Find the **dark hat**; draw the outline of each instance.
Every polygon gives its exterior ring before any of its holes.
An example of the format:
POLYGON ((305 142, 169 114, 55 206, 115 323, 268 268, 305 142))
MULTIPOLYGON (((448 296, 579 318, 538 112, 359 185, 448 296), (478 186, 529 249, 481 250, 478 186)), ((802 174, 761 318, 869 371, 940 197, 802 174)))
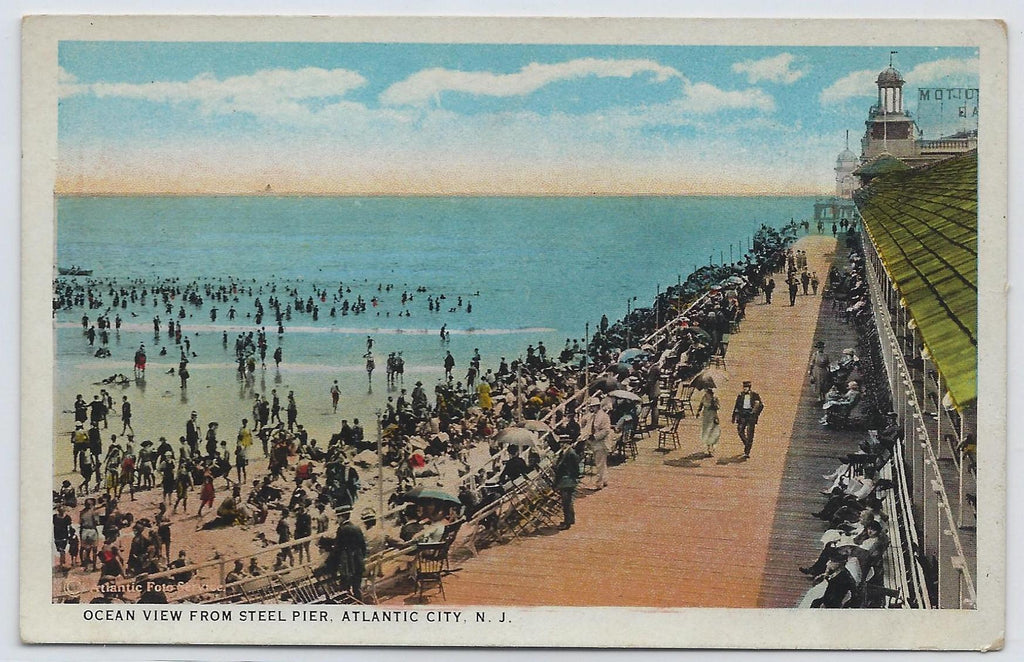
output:
POLYGON ((824 341, 818 341, 815 343, 815 347, 819 348, 823 348, 826 346, 825 345, 824 341))
POLYGON ((752 385, 752 382, 748 380, 747 381, 743 381, 742 384, 743 387, 747 387, 752 385))

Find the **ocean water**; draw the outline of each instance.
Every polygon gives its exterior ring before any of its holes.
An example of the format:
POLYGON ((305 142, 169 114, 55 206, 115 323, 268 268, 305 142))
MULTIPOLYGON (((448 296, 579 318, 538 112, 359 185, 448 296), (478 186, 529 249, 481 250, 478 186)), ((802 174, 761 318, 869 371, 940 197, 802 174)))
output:
MULTIPOLYGON (((326 288, 318 320, 295 314, 279 338, 273 320, 265 318, 271 355, 279 343, 285 353, 281 371, 260 371, 255 392, 295 388, 301 408, 322 407, 332 379, 340 379, 347 414, 369 418, 386 400, 384 365, 388 352, 401 351, 406 362, 407 385, 421 378, 428 386, 440 377, 445 350, 456 358, 455 378, 463 379, 474 349, 480 349, 484 369, 525 354, 526 345, 541 342, 556 356, 568 338, 583 339, 587 322, 593 332, 603 313, 613 322, 633 307, 650 305, 656 293, 706 263, 740 258, 757 226, 809 217, 814 199, 797 197, 589 197, 560 198, 442 197, 356 198, 255 196, 251 197, 62 197, 57 200, 56 264, 93 269, 93 279, 113 279, 120 283, 175 278, 183 282, 242 283, 238 302, 186 306, 183 330, 193 350, 189 394, 179 394, 176 377, 164 374, 177 364, 179 350, 164 332, 169 317, 163 307, 140 301, 117 311, 124 321, 120 334, 111 335, 111 358, 97 359, 81 333, 81 309, 57 312, 57 403, 68 409, 76 392, 95 393, 94 382, 118 371, 131 376, 132 355, 140 342, 146 342, 151 371, 145 389, 133 387, 128 393, 138 407, 185 409, 216 401, 218 417, 246 411, 252 393, 234 380, 234 335, 254 328, 252 299, 259 295, 265 304, 273 286, 284 303, 292 301, 283 288, 297 288, 303 300, 326 288), (343 316, 333 300, 340 285, 347 300, 379 298, 364 314, 343 316), (370 384, 363 369, 367 335, 373 336, 377 368, 370 384), (446 295, 439 312, 428 311, 427 296, 446 295), (443 324, 451 333, 450 343, 441 343, 437 333, 443 324), (153 316, 161 317, 161 336, 153 335, 153 316), (227 306, 234 305, 239 316, 228 321, 227 306), (210 322, 209 307, 218 306, 217 321, 210 322), (400 300, 403 291, 413 296, 403 307, 400 300), (221 342, 224 330, 230 338, 226 349, 221 342)), ((61 436, 69 427, 59 411, 56 429, 61 436)), ((93 320, 101 309, 87 312, 93 320)))

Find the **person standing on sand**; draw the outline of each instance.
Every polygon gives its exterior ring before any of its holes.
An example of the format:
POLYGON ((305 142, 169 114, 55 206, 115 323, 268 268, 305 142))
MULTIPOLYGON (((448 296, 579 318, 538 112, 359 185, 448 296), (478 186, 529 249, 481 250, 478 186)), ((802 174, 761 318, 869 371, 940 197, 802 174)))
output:
POLYGON ((272 394, 271 412, 270 421, 279 424, 282 422, 280 416, 281 406, 279 397, 277 393, 276 389, 272 389, 271 396, 272 394))
POLYGON ((65 507, 61 505, 53 516, 53 534, 54 544, 59 554, 59 564, 58 568, 61 570, 67 570, 67 554, 66 550, 73 526, 72 517, 68 515, 65 507))
POLYGON ((236 439, 237 443, 247 450, 253 444, 253 436, 252 432, 248 427, 248 420, 243 418, 236 439))
POLYGON ((205 449, 207 458, 211 459, 216 456, 218 444, 217 437, 218 422, 211 422, 208 426, 208 430, 206 434, 206 444, 205 449))
POLYGON ((455 361, 450 351, 447 351, 443 362, 445 375, 445 379, 448 381, 452 381, 452 371, 455 366, 455 361))
POLYGON ((197 516, 201 518, 205 507, 212 508, 215 500, 215 491, 212 474, 204 474, 204 480, 200 495, 201 502, 197 516))
POLYGON ((154 521, 157 528, 157 536, 165 556, 166 562, 170 563, 171 530, 170 521, 167 511, 167 505, 162 502, 158 504, 158 511, 154 518, 154 521))
POLYGON ((286 409, 287 421, 287 425, 289 432, 292 432, 297 420, 297 406, 294 394, 294 391, 289 391, 287 398, 287 405, 286 409))
POLYGON ((187 513, 187 500, 189 491, 193 486, 192 478, 187 461, 182 461, 178 463, 175 481, 176 499, 172 510, 175 514, 180 503, 183 509, 183 513, 187 513))
MULTIPOLYGON (((199 454, 200 427, 197 418, 198 415, 196 411, 192 411, 189 419, 186 424, 186 433, 185 438, 191 455, 194 456, 199 454)), ((158 451, 158 455, 162 455, 162 451, 158 451)))
MULTIPOLYGON (((247 464, 248 446, 243 445, 240 440, 236 445, 234 453, 235 457, 235 462, 237 482, 240 484, 247 481, 247 464)), ((250 437, 250 446, 251 444, 251 435, 250 437)))
POLYGON ((132 416, 131 405, 126 395, 122 399, 121 416, 123 427, 122 434, 126 434, 130 430, 132 434, 134 434, 134 430, 131 425, 131 420, 132 416))
POLYGON ((340 396, 340 389, 337 380, 334 380, 333 384, 330 389, 330 394, 331 396, 333 413, 337 413, 340 396))

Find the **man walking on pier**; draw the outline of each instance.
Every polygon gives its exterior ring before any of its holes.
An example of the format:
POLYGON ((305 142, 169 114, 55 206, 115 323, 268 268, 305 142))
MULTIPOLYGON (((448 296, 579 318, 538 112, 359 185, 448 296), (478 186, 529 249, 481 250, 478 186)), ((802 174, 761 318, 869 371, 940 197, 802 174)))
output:
POLYGON ((565 449, 554 470, 556 483, 555 487, 560 493, 563 512, 563 522, 559 525, 559 529, 565 530, 570 528, 575 522, 575 516, 573 502, 576 487, 579 481, 580 473, 580 458, 575 450, 571 439, 565 439, 565 449))
POLYGON ((732 416, 732 422, 737 424, 738 434, 744 446, 744 457, 749 458, 754 440, 755 428, 760 414, 763 410, 764 406, 759 394, 751 390, 752 382, 743 380, 741 393, 737 396, 732 416))

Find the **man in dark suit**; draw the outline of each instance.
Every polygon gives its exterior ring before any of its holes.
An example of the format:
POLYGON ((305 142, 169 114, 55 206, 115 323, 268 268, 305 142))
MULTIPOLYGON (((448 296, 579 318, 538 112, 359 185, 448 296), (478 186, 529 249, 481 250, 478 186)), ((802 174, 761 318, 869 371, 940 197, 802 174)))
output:
POLYGON ((554 470, 556 484, 555 487, 560 493, 563 511, 563 521, 558 528, 564 530, 569 529, 575 522, 575 516, 573 502, 574 495, 581 473, 580 456, 575 449, 572 439, 566 439, 564 443, 565 449, 554 470))
POLYGON ((499 483, 504 485, 513 481, 525 475, 529 472, 528 466, 519 453, 518 446, 509 446, 508 451, 510 456, 499 478, 499 483))
POLYGON ((744 446, 744 457, 749 458, 754 439, 755 429, 760 414, 763 410, 764 405, 759 394, 751 390, 751 381, 743 381, 741 393, 737 396, 732 416, 732 422, 736 424, 739 436, 744 446))

